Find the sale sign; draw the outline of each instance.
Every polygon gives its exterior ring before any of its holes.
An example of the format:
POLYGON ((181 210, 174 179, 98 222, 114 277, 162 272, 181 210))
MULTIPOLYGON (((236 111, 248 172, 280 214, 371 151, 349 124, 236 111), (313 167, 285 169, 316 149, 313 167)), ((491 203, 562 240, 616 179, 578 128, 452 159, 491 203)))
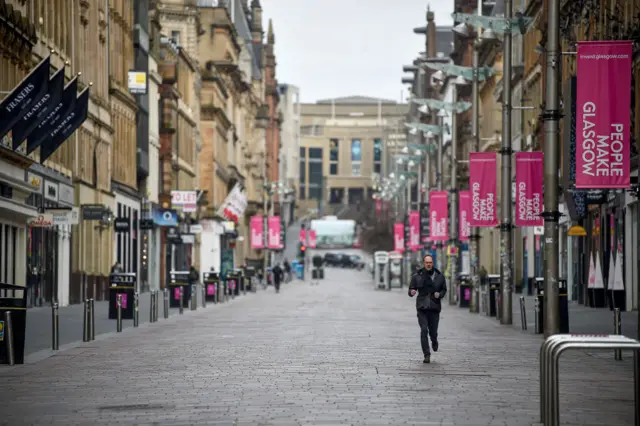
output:
POLYGON ((404 252, 404 223, 400 222, 396 222, 394 225, 394 250, 401 253, 404 252))
POLYGON ((471 194, 471 214, 470 225, 476 227, 494 227, 498 224, 497 207, 497 154, 488 152, 473 152, 469 154, 469 186, 471 194))
POLYGON ((251 239, 250 237, 251 248, 256 249, 264 249, 264 232, 263 228, 264 222, 262 216, 252 216, 250 220, 250 225, 251 239))
POLYGON ((460 191, 459 194, 459 237, 460 241, 468 241, 471 234, 470 215, 470 191, 460 191))
POLYGON ((448 240, 448 191, 431 191, 429 195, 430 217, 430 241, 444 241, 448 240))
POLYGON ((516 180, 516 217, 515 222, 516 226, 543 226, 543 220, 541 216, 543 204, 543 152, 519 152, 515 154, 516 180))
POLYGON ((630 188, 630 120, 632 56, 632 41, 595 41, 593 42, 578 42, 577 52, 576 155, 576 177, 575 186, 580 189, 601 188, 630 188))

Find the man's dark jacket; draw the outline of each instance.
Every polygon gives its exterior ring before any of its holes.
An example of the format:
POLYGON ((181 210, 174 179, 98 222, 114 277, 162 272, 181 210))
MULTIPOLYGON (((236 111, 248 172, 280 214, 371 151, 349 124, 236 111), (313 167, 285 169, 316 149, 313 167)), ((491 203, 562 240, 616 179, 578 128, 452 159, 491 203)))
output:
POLYGON ((425 310, 439 312, 441 311, 441 301, 445 296, 447 292, 446 280, 444 276, 439 270, 435 268, 431 271, 422 268, 412 275, 408 293, 411 297, 411 290, 417 290, 416 307, 419 310, 425 310), (439 299, 434 296, 435 292, 439 292, 439 299))

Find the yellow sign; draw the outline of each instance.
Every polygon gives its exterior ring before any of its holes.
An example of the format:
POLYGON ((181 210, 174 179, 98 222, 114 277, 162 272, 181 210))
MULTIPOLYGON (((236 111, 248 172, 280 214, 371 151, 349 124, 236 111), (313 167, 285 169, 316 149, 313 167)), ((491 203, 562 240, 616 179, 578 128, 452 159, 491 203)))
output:
POLYGON ((0 321, 0 341, 3 341, 4 339, 4 321, 0 321))
POLYGON ((567 235, 569 236, 582 237, 587 236, 587 232, 586 231, 583 227, 578 225, 575 225, 570 228, 569 229, 567 235))

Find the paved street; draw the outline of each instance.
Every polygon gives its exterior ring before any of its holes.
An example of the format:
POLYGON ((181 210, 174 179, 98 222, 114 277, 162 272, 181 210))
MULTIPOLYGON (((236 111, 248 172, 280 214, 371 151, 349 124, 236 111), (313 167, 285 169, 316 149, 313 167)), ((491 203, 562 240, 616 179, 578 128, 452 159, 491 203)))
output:
MULTIPOLYGON (((414 302, 404 290, 374 291, 368 273, 337 269, 327 271, 326 278, 318 287, 297 281, 285 285, 280 295, 271 289, 242 297, 223 305, 217 305, 141 327, 60 352, 55 356, 32 364, 0 368, 0 379, 3 383, 3 403, 0 407, 0 425, 42 424, 83 425, 90 424, 239 425, 530 425, 538 422, 538 355, 541 338, 511 327, 500 326, 494 319, 469 314, 467 310, 446 306, 442 312, 440 352, 434 354, 432 364, 422 364, 414 302)), ((628 354, 623 362, 615 362, 612 355, 572 354, 561 361, 561 396, 564 425, 633 425, 632 365, 628 354)))

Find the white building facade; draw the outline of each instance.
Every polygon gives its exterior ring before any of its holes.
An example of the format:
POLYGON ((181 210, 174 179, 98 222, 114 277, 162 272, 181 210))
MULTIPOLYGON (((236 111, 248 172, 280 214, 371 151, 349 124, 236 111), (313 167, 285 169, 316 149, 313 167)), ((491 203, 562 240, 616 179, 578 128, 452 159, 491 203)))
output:
MULTIPOLYGON (((300 178, 300 128, 301 124, 300 115, 300 89, 294 85, 288 84, 280 84, 278 88, 280 96, 279 109, 283 119, 281 130, 280 168, 279 174, 286 183, 287 187, 292 188, 296 188, 300 178)), ((295 207, 296 191, 295 191, 283 198, 283 213, 285 224, 288 226, 293 219, 295 207)))

